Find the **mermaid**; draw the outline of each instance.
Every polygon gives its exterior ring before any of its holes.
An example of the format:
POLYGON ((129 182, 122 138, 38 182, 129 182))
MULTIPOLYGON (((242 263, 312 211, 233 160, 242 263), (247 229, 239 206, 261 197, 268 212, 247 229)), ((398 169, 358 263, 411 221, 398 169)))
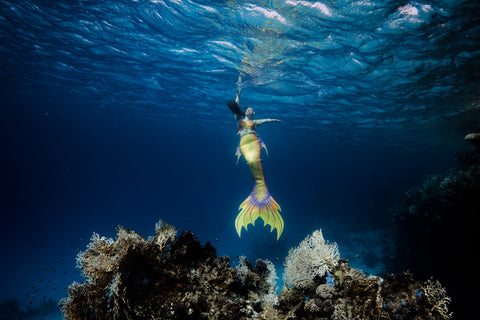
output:
POLYGON ((251 108, 246 108, 244 113, 240 108, 239 103, 240 89, 239 89, 235 100, 226 103, 235 116, 240 136, 240 142, 236 152, 237 158, 237 164, 241 155, 246 160, 255 183, 255 186, 250 194, 239 207, 240 211, 235 220, 235 228, 240 238, 243 226, 246 231, 249 224, 255 225, 256 219, 260 217, 264 222, 264 226, 270 225, 272 233, 275 228, 277 231, 277 241, 283 232, 284 222, 280 214, 281 209, 279 205, 270 194, 266 184, 262 165, 262 161, 260 157, 262 146, 268 154, 268 151, 265 145, 257 135, 255 130, 259 126, 265 123, 272 122, 281 122, 277 119, 265 119, 253 120, 254 110, 251 108))

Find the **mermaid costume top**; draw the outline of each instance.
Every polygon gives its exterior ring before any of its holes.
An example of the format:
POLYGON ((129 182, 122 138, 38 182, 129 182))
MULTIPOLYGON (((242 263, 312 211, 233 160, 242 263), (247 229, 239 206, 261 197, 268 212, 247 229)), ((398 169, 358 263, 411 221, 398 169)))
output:
POLYGON ((242 119, 240 123, 239 124, 239 129, 238 134, 242 137, 248 134, 256 134, 255 130, 256 126, 254 122, 255 121, 242 119))

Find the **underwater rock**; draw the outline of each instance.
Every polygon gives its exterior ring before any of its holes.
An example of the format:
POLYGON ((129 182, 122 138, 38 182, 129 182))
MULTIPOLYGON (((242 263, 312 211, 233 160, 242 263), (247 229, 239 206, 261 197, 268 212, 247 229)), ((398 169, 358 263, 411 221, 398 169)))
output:
MULTIPOLYGON (((450 301, 440 283, 431 281, 423 282, 414 281, 409 273, 403 273, 397 276, 390 275, 383 279, 379 277, 368 277, 349 266, 347 260, 342 259, 328 262, 328 272, 316 272, 310 268, 325 268, 310 263, 307 267, 313 278, 289 289, 286 285, 278 296, 276 282, 277 276, 272 262, 258 259, 254 266, 244 257, 240 257, 239 266, 232 268, 228 257, 216 257, 216 251, 208 242, 203 246, 189 230, 176 237, 176 230, 168 224, 160 223, 156 227, 156 235, 146 240, 135 232, 119 227, 115 241, 94 234, 86 250, 78 255, 77 264, 86 280, 83 284, 74 283, 68 288, 68 297, 60 302, 64 319, 230 319, 369 319, 447 319, 451 316, 447 307, 450 301)), ((323 249, 333 249, 336 257, 336 244, 327 244, 323 241, 312 241, 310 236, 302 244, 308 243, 312 246, 321 245, 323 249)))
POLYGON ((480 133, 468 133, 464 138, 464 140, 469 142, 473 144, 478 148, 480 148, 480 133))
POLYGON ((321 284, 317 287, 316 291, 316 295, 323 299, 324 300, 332 298, 334 290, 335 289, 331 286, 326 284, 321 284))

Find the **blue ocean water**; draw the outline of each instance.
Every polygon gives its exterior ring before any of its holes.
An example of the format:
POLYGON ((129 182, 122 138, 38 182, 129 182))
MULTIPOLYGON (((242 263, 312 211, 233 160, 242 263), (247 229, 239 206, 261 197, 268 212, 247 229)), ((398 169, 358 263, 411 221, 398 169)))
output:
POLYGON ((338 242, 341 255, 368 273, 379 274, 408 269, 408 265, 390 265, 395 246, 389 209, 401 200, 405 190, 422 182, 429 175, 447 170, 455 164, 454 152, 468 148, 462 137, 479 126, 480 3, 473 1, 317 1, 275 0, 229 1, 151 0, 81 1, 8 0, 0 2, 1 156, 2 193, 0 207, 2 213, 0 300, 16 299, 25 310, 66 296, 66 287, 73 281, 82 281, 75 267, 75 254, 84 249, 93 232, 113 238, 117 224, 132 229, 146 237, 154 234, 154 225, 160 218, 182 230, 191 229, 202 243, 211 241, 220 255, 246 255, 249 259, 266 258, 276 263, 279 274, 288 249, 298 244, 308 233, 321 228, 327 240, 338 242), (264 125, 256 130, 269 149, 269 155, 262 154, 269 191, 281 206, 286 228, 279 241, 260 221, 239 239, 233 226, 239 204, 248 196, 253 186, 248 167, 242 158, 236 166, 235 150, 238 144, 236 122, 224 102, 235 98, 236 90, 241 89, 241 107, 254 107, 257 118, 278 118, 283 122, 264 125))

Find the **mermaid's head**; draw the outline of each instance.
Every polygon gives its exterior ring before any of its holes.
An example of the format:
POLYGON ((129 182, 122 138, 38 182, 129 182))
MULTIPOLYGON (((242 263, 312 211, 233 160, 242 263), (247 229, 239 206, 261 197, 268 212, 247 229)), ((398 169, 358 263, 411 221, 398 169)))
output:
POLYGON ((245 117, 250 119, 254 117, 253 116, 255 113, 253 109, 254 108, 252 108, 249 107, 245 109, 245 117))

